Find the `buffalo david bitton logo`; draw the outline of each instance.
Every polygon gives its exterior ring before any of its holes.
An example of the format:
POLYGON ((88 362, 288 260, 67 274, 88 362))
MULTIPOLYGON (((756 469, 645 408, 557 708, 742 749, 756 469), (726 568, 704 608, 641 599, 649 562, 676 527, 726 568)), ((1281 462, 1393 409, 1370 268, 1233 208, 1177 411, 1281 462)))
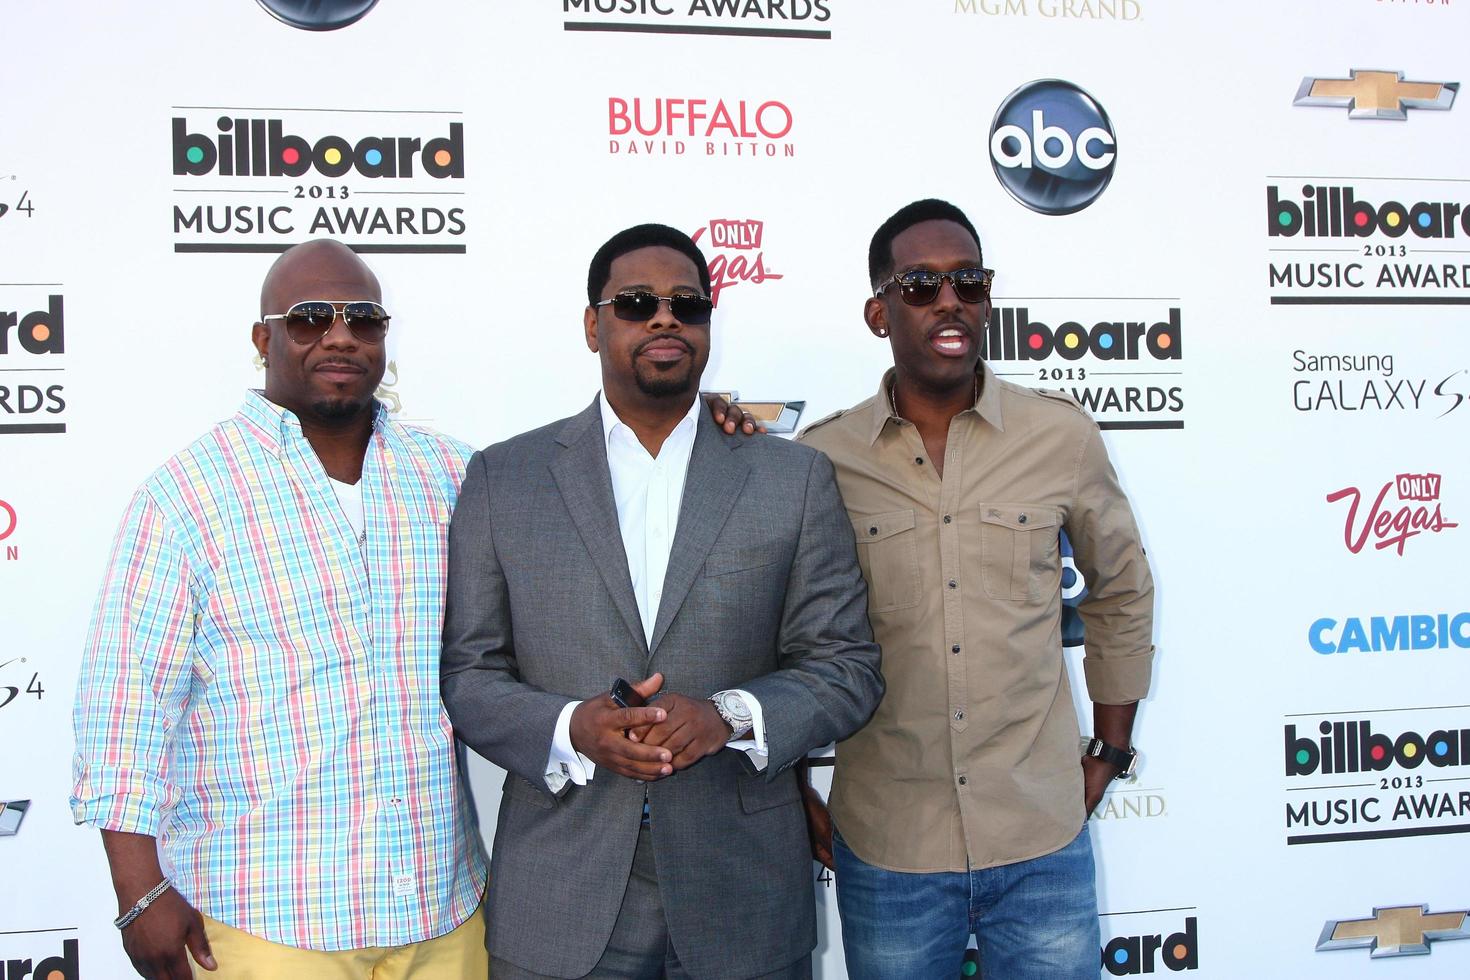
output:
POLYGON ((727 157, 755 160, 796 157, 796 144, 791 134, 796 122, 790 105, 778 99, 756 100, 697 97, 613 97, 608 97, 608 154, 627 157, 670 156, 727 157))

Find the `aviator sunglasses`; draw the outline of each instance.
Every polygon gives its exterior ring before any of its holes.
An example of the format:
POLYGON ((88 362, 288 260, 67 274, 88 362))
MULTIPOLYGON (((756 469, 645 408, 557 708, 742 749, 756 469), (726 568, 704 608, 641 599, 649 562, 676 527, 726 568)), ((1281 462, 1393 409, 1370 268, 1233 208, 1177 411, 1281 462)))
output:
POLYGON ((300 301, 291 306, 286 313, 262 316, 263 321, 284 319, 288 337, 297 344, 310 345, 319 341, 330 329, 340 306, 340 313, 353 336, 362 343, 379 344, 387 332, 390 316, 380 304, 367 301, 300 301))
POLYGON ((711 299, 695 294, 681 294, 670 296, 662 296, 646 290, 629 290, 617 294, 610 299, 592 304, 596 307, 611 306, 615 316, 625 321, 640 322, 650 319, 656 314, 660 303, 666 301, 674 318, 685 324, 694 325, 704 325, 710 322, 713 305, 711 299))
POLYGON ((911 306, 923 306, 933 302, 938 296, 944 282, 948 281, 961 301, 968 304, 978 304, 988 298, 994 274, 993 270, 986 268, 967 268, 948 273, 939 273, 926 270, 916 270, 899 273, 877 288, 874 295, 879 297, 891 285, 898 284, 899 294, 904 303, 911 306))

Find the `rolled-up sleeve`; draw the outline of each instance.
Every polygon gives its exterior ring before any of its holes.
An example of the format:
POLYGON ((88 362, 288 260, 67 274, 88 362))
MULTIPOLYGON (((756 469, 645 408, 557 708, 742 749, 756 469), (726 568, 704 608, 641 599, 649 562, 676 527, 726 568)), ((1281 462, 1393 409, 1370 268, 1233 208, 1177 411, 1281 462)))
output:
POLYGON ((192 643, 195 611, 188 564, 155 501, 144 488, 132 500, 116 538, 86 640, 74 711, 75 748, 71 803, 75 821, 111 830, 157 835, 165 813, 177 802, 177 791, 168 778, 168 750, 171 736, 188 702, 192 675, 192 643))
POLYGON ((1140 700, 1148 694, 1152 670, 1153 581, 1133 512, 1110 462, 1098 428, 1089 421, 1079 449, 1073 504, 1066 528, 1074 548, 1074 560, 1088 584, 1088 595, 1077 608, 1085 627, 1084 673, 1091 701, 1103 704, 1125 704, 1140 700))

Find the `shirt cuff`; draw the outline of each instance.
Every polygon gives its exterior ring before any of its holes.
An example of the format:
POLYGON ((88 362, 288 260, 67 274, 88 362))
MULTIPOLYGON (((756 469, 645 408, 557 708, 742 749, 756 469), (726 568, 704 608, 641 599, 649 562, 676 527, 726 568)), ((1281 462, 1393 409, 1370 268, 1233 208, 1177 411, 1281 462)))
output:
POLYGON ((75 779, 70 801, 74 822, 105 830, 159 837, 165 810, 177 802, 177 792, 162 780, 135 769, 112 765, 87 765, 78 754, 73 760, 75 779))
POLYGON ((595 776, 595 762, 573 749, 570 736, 571 713, 583 702, 579 700, 567 703, 558 716, 544 777, 548 788, 553 795, 558 794, 568 781, 576 785, 585 785, 595 776))
POLYGON ((1085 656, 1083 660, 1084 674, 1090 700, 1096 703, 1109 704, 1126 704, 1141 700, 1149 693, 1153 659, 1153 647, 1145 653, 1107 657, 1085 656))
POLYGON ((768 761, 768 752, 762 707, 757 699, 747 691, 734 689, 729 692, 738 696, 749 710, 752 717, 752 728, 746 735, 728 741, 726 747, 744 752, 757 771, 765 771, 768 761))

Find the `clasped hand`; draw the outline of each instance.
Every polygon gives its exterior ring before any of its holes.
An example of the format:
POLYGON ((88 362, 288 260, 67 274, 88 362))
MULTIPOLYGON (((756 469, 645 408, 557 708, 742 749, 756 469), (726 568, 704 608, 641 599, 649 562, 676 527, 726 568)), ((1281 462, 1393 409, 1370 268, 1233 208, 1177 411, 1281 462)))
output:
POLYGON ((672 774, 720 751, 731 736, 731 729, 711 702, 675 693, 660 693, 664 678, 659 672, 631 686, 646 700, 659 695, 656 702, 640 708, 620 708, 607 694, 584 701, 572 712, 570 731, 572 746, 599 766, 636 780, 652 781, 672 774))

